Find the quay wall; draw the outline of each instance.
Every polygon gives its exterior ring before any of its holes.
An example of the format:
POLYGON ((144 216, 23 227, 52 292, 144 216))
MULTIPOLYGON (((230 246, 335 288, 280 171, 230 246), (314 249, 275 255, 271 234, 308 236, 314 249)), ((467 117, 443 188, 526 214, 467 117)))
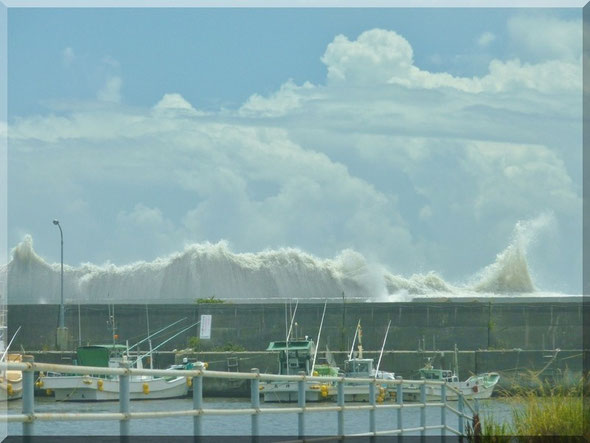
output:
MULTIPOLYGON (((370 350, 381 349, 388 322, 392 320, 385 349, 389 351, 450 350, 456 344, 461 351, 494 350, 545 350, 550 349, 583 350, 583 330, 584 318, 589 319, 589 311, 581 301, 545 301, 540 298, 508 302, 478 301, 379 303, 364 303, 348 302, 328 304, 321 334, 320 350, 349 351, 357 323, 361 319, 364 348, 370 350)), ((255 303, 233 304, 196 303, 190 304, 114 305, 116 330, 119 342, 132 344, 146 337, 148 329, 152 333, 184 317, 185 321, 152 340, 154 346, 171 336, 173 332, 198 321, 203 313, 212 315, 211 340, 198 340, 198 351, 232 350, 263 351, 271 341, 284 339, 287 320, 296 307, 293 302, 289 307, 283 303, 255 303)), ((12 349, 27 350, 54 350, 59 305, 23 305, 9 304, 8 309, 8 333, 10 338, 20 325, 20 330, 14 341, 12 349)), ((108 305, 86 305, 66 305, 65 323, 70 337, 70 349, 75 349, 79 342, 96 344, 112 342, 108 305)), ((307 335, 316 339, 324 307, 323 303, 299 303, 295 319, 294 334, 300 337, 307 335)), ((168 343, 160 350, 186 349, 191 337, 199 337, 198 325, 168 343)))

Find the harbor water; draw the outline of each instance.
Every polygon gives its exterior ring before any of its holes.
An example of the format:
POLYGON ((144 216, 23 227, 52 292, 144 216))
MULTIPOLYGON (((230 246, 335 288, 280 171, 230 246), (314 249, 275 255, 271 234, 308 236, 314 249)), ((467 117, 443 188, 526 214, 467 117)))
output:
MULTIPOLYGON (((35 435, 52 436, 78 436, 82 435, 93 436, 119 435, 119 421, 102 421, 39 421, 35 423, 35 435)), ((193 435, 193 417, 170 417, 172 418, 130 420, 131 435, 178 436, 193 435)), ((244 436, 250 434, 251 419, 249 415, 226 416, 206 415, 203 419, 203 434, 210 436, 244 436)), ((50 398, 36 398, 35 403, 35 412, 79 413, 119 412, 119 402, 84 403, 74 402, 57 402, 50 398)), ((281 436, 297 436, 297 413, 286 413, 284 414, 261 414, 260 419, 260 435, 281 436)), ((337 412, 306 412, 305 421, 306 435, 337 435, 337 412)), ((185 410, 192 409, 192 398, 183 399, 140 401, 131 402, 131 412, 185 410)), ((510 421, 512 406, 507 400, 493 398, 480 401, 480 416, 483 420, 492 414, 496 421, 510 421)), ((344 428, 345 434, 369 432, 369 411, 344 411, 344 428)), ((250 408, 249 399, 212 399, 204 398, 204 409, 229 409, 250 408)), ((376 411, 376 423, 377 431, 383 431, 397 428, 397 411, 393 409, 376 411)), ((420 426, 420 408, 408 408, 403 411, 403 428, 411 428, 420 426)), ((441 418, 441 408, 429 406, 426 410, 427 425, 439 425, 441 418)), ((8 402, 8 414, 19 414, 23 406, 21 400, 8 402)), ((8 423, 8 435, 22 435, 22 423, 8 423)), ((447 411, 446 424, 457 430, 458 420, 456 415, 447 411)), ((260 404, 264 408, 275 408, 294 407, 294 404, 260 404)), ((429 430, 427 435, 440 435, 440 430, 429 430)), ((329 404, 307 404, 311 408, 329 404)), ((450 406, 457 409, 457 402, 449 402, 450 406)), ((417 431, 406 435, 420 435, 417 431)))

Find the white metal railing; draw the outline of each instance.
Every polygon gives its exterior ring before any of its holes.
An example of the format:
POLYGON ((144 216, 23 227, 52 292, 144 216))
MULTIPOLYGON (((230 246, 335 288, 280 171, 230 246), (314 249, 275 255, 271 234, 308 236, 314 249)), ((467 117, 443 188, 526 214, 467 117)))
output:
POLYGON ((135 375, 170 376, 171 370, 144 369, 130 368, 128 363, 122 363, 121 368, 88 367, 34 362, 32 356, 25 355, 22 362, 4 362, 0 364, 0 370, 19 370, 23 372, 23 390, 22 413, 6 415, 7 422, 23 422, 23 436, 34 435, 34 422, 42 421, 118 420, 120 424, 120 435, 130 435, 129 426, 131 419, 149 419, 186 416, 193 417, 193 435, 203 436, 203 417, 210 415, 251 415, 251 436, 259 436, 259 415, 267 414, 298 413, 298 439, 305 436, 305 413, 337 411, 337 433, 340 438, 344 436, 344 412, 369 410, 369 432, 345 435, 356 436, 400 435, 411 432, 419 432, 424 436, 428 430, 440 430, 443 437, 448 432, 458 435, 465 435, 465 419, 472 420, 478 413, 478 404, 476 399, 475 408, 466 400, 460 391, 444 382, 431 380, 389 380, 370 378, 355 378, 297 375, 283 375, 259 373, 258 369, 252 369, 250 373, 214 371, 197 369, 189 370, 174 370, 174 376, 192 377, 193 391, 193 408, 187 410, 136 412, 130 412, 129 377, 135 375), (107 375, 119 377, 119 413, 35 413, 34 402, 34 371, 70 373, 85 375, 107 375), (203 378, 221 378, 241 380, 251 379, 251 407, 238 409, 203 409, 203 378), (260 408, 260 380, 298 382, 298 407, 274 408, 260 408), (337 390, 337 405, 307 407, 305 396, 307 382, 335 383, 337 390), (345 405, 344 387, 346 382, 367 383, 369 392, 369 405, 345 405), (397 428, 384 431, 376 431, 376 410, 397 410, 397 428), (390 404, 377 404, 376 385, 396 386, 396 401, 390 404), (403 428, 403 411, 420 407, 420 427, 403 428), (415 403, 403 403, 403 387, 408 383, 420 386, 420 401, 415 403), (426 425, 426 411, 428 407, 441 409, 440 425, 426 425), (438 385, 441 389, 440 402, 426 402, 426 385, 438 385), (447 388, 455 392, 458 398, 457 409, 447 404, 447 388), (446 423, 446 410, 457 416, 457 428, 453 428, 446 423), (467 408, 471 414, 465 413, 467 408))

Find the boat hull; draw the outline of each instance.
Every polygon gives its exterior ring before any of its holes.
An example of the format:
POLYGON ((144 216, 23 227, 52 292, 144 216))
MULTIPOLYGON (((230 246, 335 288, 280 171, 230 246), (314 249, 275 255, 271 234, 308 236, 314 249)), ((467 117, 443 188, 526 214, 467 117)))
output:
MULTIPOLYGON (((456 389, 463 395, 465 399, 485 399, 490 398, 499 379, 498 373, 488 373, 470 377, 470 378, 462 382, 447 382, 447 385, 456 389)), ((403 397, 404 401, 413 402, 417 402, 421 401, 420 385, 416 384, 403 384, 403 397)), ((425 385, 426 401, 437 401, 442 399, 442 390, 440 385, 425 385)), ((458 399, 458 395, 455 391, 446 388, 446 400, 454 401, 458 399)))
POLYGON ((0 384, 0 401, 14 400, 22 398, 22 381, 14 382, 8 382, 2 381, 0 384))
MULTIPOLYGON (((62 376, 58 375, 41 377, 42 387, 52 391, 57 401, 112 401, 119 400, 119 383, 118 378, 106 379, 90 376, 62 376)), ((189 388, 186 377, 161 378, 141 377, 131 377, 129 383, 131 400, 142 400, 176 398, 187 396, 189 388)))

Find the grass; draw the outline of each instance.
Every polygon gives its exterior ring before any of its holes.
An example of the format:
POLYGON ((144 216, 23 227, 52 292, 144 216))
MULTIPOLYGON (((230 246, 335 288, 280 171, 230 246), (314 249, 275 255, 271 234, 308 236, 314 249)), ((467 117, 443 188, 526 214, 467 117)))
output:
MULTIPOLYGON (((583 379, 574 386, 552 385, 546 382, 542 382, 537 379, 531 383, 535 388, 522 388, 507 394, 508 400, 512 403, 511 408, 512 423, 498 422, 493 416, 489 415, 484 417, 481 433, 483 440, 491 442, 528 441, 532 438, 545 438, 558 437, 560 441, 567 437, 577 440, 583 437, 586 441, 590 441, 590 427, 587 420, 590 416, 590 407, 588 403, 584 404, 583 389, 583 379)), ((468 432, 470 439, 475 439, 472 428, 468 432)))

